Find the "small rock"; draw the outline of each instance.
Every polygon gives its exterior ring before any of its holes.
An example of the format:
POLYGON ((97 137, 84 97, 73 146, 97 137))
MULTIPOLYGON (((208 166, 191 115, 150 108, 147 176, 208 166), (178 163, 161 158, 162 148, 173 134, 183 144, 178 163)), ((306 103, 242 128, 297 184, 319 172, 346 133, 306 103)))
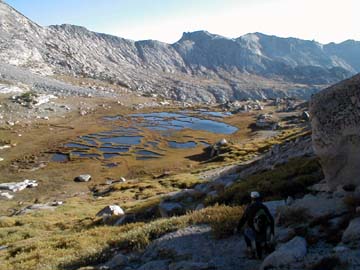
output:
POLYGON ((63 205, 63 201, 53 201, 52 203, 51 201, 51 206, 58 206, 63 205))
POLYGON ((3 250, 7 249, 9 247, 7 246, 0 246, 0 251, 3 250))
POLYGON ((113 184, 113 180, 109 179, 105 181, 105 184, 108 185, 112 185, 113 184))
POLYGON ((86 175, 81 175, 77 176, 74 180, 76 182, 87 182, 91 180, 91 175, 85 174, 86 175))
POLYGON ((123 177, 121 177, 120 180, 120 182, 126 182, 126 179, 123 177))
POLYGON ((4 159, 0 157, 0 161, 3 161, 4 159))
POLYGON ((117 205, 109 205, 104 208, 97 213, 96 216, 100 217, 107 216, 120 216, 125 214, 124 210, 119 206, 117 205))
POLYGON ((220 140, 217 144, 221 146, 224 146, 228 144, 227 140, 224 138, 220 140))

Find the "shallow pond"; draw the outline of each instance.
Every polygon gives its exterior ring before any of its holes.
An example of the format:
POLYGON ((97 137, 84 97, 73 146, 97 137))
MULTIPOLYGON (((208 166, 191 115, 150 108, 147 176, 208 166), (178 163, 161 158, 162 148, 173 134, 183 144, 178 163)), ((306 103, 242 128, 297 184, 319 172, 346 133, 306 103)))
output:
POLYGON ((193 141, 185 142, 179 142, 173 141, 169 141, 168 144, 170 148, 176 148, 180 149, 193 148, 197 146, 197 143, 193 141))
MULTIPOLYGON (((144 126, 158 130, 174 130, 189 129, 206 131, 219 134, 230 134, 235 133, 238 129, 235 127, 222 122, 206 119, 196 117, 183 114, 175 113, 160 112, 158 113, 153 113, 133 114, 130 116, 137 118, 142 118, 144 121, 144 126)), ((218 114, 215 112, 207 112, 212 113, 218 114)))
POLYGON ((188 135, 184 136, 188 141, 186 142, 179 142, 171 138, 174 133, 181 130, 188 129, 211 132, 217 134, 231 134, 239 130, 235 127, 222 122, 203 118, 203 116, 219 117, 227 117, 228 113, 205 111, 207 110, 198 110, 196 111, 183 111, 179 113, 161 112, 132 114, 126 117, 120 116, 111 116, 103 118, 104 121, 113 122, 115 126, 119 120, 119 125, 110 130, 78 137, 76 141, 65 144, 63 153, 57 153, 52 156, 52 161, 59 162, 69 161, 69 157, 74 158, 95 158, 105 160, 123 156, 126 152, 130 157, 132 152, 137 160, 145 160, 157 158, 164 156, 151 150, 164 152, 164 149, 159 149, 159 143, 166 138, 165 143, 169 148, 180 149, 186 149, 209 145, 205 138, 194 138, 188 135), (145 133, 151 131, 157 134, 153 139, 147 140, 145 133), (124 120, 126 120, 126 127, 119 126, 124 120), (141 148, 132 149, 137 146, 141 148))

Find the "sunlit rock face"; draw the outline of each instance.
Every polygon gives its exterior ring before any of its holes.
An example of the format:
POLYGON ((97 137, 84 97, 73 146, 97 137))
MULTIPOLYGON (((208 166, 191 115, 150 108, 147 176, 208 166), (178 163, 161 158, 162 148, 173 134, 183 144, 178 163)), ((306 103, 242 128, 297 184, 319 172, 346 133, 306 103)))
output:
POLYGON ((313 141, 313 146, 316 153, 320 158, 324 173, 329 186, 333 189, 340 185, 353 184, 360 185, 360 75, 357 75, 352 78, 344 81, 325 90, 313 96, 310 107, 312 117, 313 141))

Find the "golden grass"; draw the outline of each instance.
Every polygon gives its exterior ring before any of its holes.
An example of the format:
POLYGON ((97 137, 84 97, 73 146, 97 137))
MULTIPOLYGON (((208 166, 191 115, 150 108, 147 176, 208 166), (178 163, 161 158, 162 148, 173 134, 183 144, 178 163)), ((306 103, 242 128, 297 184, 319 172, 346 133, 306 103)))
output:
MULTIPOLYGON (((164 168, 164 159, 157 163, 134 164, 127 159, 122 159, 120 167, 108 171, 99 165, 97 161, 75 162, 65 165, 52 164, 38 172, 26 173, 27 177, 43 180, 38 189, 24 192, 24 197, 29 201, 39 194, 44 193, 58 194, 59 189, 71 192, 86 192, 93 184, 76 184, 72 182, 73 177, 84 172, 93 174, 93 183, 98 185, 108 178, 116 179, 132 171, 134 179, 125 183, 116 184, 109 188, 109 193, 100 198, 91 198, 90 192, 83 196, 66 199, 66 203, 53 211, 36 212, 22 216, 0 219, 0 245, 9 245, 8 249, 0 252, 0 270, 62 269, 66 266, 73 268, 89 265, 102 261, 109 256, 113 249, 139 250, 144 248, 153 240, 166 233, 194 224, 209 224, 215 237, 220 238, 231 235, 243 211, 242 207, 219 206, 215 203, 242 204, 250 189, 255 188, 262 192, 274 187, 274 193, 264 194, 269 198, 278 198, 280 190, 287 190, 290 184, 304 187, 318 179, 318 163, 310 160, 298 160, 290 163, 288 167, 280 167, 271 172, 266 172, 246 179, 225 192, 215 201, 208 200, 208 203, 214 206, 179 217, 153 220, 147 223, 139 222, 118 227, 100 225, 94 217, 96 213, 108 204, 119 204, 128 213, 140 214, 149 209, 157 206, 164 194, 190 187, 202 182, 198 174, 205 170, 214 169, 225 165, 247 161, 269 149, 273 145, 304 135, 307 131, 299 128, 286 130, 275 137, 244 144, 234 142, 248 136, 249 129, 246 127, 254 120, 250 114, 243 117, 233 116, 226 121, 240 127, 239 131, 229 137, 230 144, 226 152, 215 162, 203 164, 185 159, 189 155, 199 154, 201 149, 186 150, 177 152, 169 150, 166 159, 166 168, 164 168), (172 175, 157 179, 152 178, 153 174, 161 174, 165 169, 171 171, 172 175), (287 184, 288 177, 293 179, 287 184)), ((65 121, 70 122, 74 129, 58 129, 54 132, 48 133, 49 126, 40 125, 24 133, 17 150, 10 153, 7 160, 13 160, 36 153, 37 149, 47 149, 81 135, 106 130, 105 126, 99 125, 98 117, 115 114, 120 109, 114 106, 114 110, 83 118, 71 117, 65 121)), ((23 174, 6 171, 0 180, 17 180, 23 174)), ((182 135, 189 133, 192 137, 207 137, 207 133, 186 130, 182 135)), ((13 131, 0 131, 0 137, 7 139, 12 137, 13 131)), ((219 139, 217 135, 212 135, 208 138, 211 142, 219 139)))
MULTIPOLYGON (((0 253, 0 258, 3 262, 2 270, 62 269, 66 266, 82 266, 97 263, 109 257, 112 249, 142 250, 153 240, 165 234, 190 225, 199 224, 209 224, 213 229, 214 237, 222 237, 230 235, 235 227, 242 213, 242 207, 214 206, 179 217, 175 217, 167 219, 160 219, 147 223, 135 223, 117 227, 104 226, 92 227, 83 226, 83 220, 67 218, 66 224, 61 223, 61 215, 67 214, 59 209, 53 213, 45 214, 41 217, 32 214, 16 218, 22 220, 22 225, 2 228, 0 230, 1 239, 7 239, 0 244, 9 245, 9 249, 0 253)), ((87 206, 83 205, 77 211, 83 210, 87 206)), ((74 213, 67 213, 68 215, 73 217, 74 213)))

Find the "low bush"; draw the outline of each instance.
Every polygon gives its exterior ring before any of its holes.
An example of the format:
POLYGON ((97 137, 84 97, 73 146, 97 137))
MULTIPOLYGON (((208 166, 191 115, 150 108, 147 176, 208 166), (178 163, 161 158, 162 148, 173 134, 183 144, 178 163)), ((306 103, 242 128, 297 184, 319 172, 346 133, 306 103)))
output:
POLYGON ((243 207, 238 207, 220 206, 216 205, 218 206, 203 209, 203 210, 192 213, 190 218, 192 223, 193 222, 197 224, 205 223, 210 225, 212 229, 212 233, 215 238, 219 239, 228 237, 233 234, 234 230, 235 230, 242 215, 244 210, 243 207))
POLYGON ((289 226, 294 225, 302 224, 306 223, 310 221, 311 217, 308 212, 308 209, 300 207, 299 208, 291 207, 285 207, 281 209, 280 216, 279 225, 289 226))
POLYGON ((356 208, 360 206, 360 196, 354 195, 348 195, 350 196, 346 196, 343 201, 344 203, 350 211, 354 213, 356 210, 356 208))
POLYGON ((276 167, 272 170, 266 171, 247 177, 246 179, 240 180, 221 194, 215 198, 210 198, 206 200, 207 205, 212 205, 216 203, 223 204, 233 204, 242 205, 249 202, 249 192, 252 190, 256 190, 261 193, 265 200, 276 199, 283 199, 289 196, 295 196, 301 194, 305 194, 307 191, 307 187, 316 183, 323 179, 323 175, 321 167, 316 158, 296 158, 291 160, 287 163, 276 167))

